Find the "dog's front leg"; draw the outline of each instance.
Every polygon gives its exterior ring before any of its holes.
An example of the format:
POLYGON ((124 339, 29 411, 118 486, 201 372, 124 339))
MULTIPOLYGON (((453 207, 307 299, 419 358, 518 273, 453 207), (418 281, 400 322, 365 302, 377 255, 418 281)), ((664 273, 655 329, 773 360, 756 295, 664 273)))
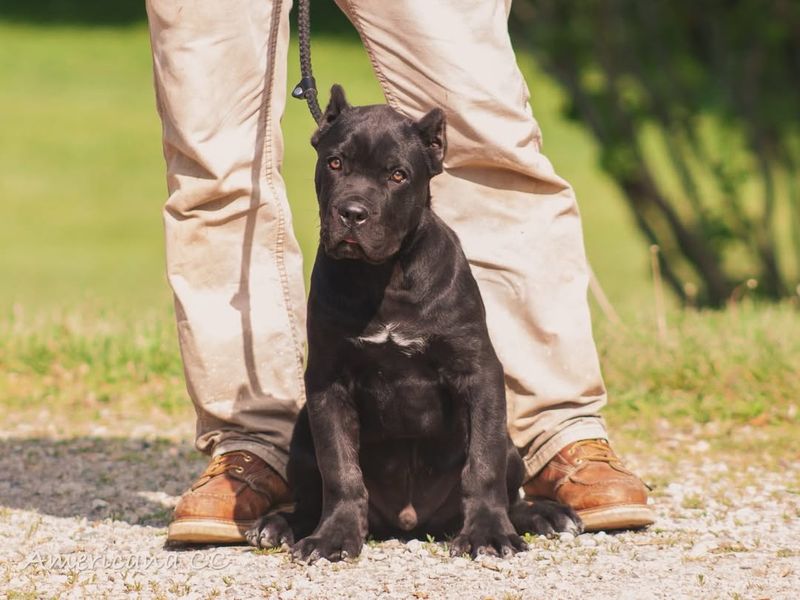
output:
POLYGON ((462 473, 463 513, 463 527, 451 545, 451 555, 471 554, 474 558, 480 553, 495 554, 506 556, 527 548, 526 543, 517 534, 508 516, 508 493, 506 487, 507 458, 506 407, 502 366, 495 360, 488 359, 479 371, 459 377, 455 381, 456 388, 466 404, 469 418, 469 433, 466 463, 462 473))
POLYGON ((319 524, 312 534, 296 543, 291 550, 294 558, 311 562, 323 558, 333 561, 356 556, 360 553, 367 531, 367 494, 358 460, 359 440, 359 421, 355 405, 344 385, 338 382, 320 384, 308 381, 307 400, 308 414, 323 486, 322 512, 319 524))

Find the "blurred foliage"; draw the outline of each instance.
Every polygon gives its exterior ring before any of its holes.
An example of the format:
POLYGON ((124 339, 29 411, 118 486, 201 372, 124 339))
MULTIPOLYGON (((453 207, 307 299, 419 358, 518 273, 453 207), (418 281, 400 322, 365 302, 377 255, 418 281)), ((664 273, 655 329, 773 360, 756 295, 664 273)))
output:
POLYGON ((7 21, 25 22, 40 24, 74 24, 116 26, 146 21, 145 0, 0 0, 0 19, 7 21))
MULTIPOLYGON (((145 0, 0 0, 0 20, 9 22, 28 23, 39 25, 48 24, 114 26, 142 23, 146 22, 145 0)), ((356 37, 356 32, 346 17, 338 8, 333 0, 312 0, 313 32, 326 35, 337 35, 356 37)), ((295 19, 297 10, 293 7, 291 19, 295 19)))
POLYGON ((800 276, 800 118, 800 3, 795 0, 673 0, 669 2, 625 0, 515 0, 511 21, 516 40, 532 50, 546 70, 559 81, 569 99, 567 113, 587 126, 601 146, 601 165, 621 187, 638 225, 650 243, 659 246, 661 269, 674 292, 685 301, 716 307, 739 295, 745 285, 770 300, 795 294, 800 276))

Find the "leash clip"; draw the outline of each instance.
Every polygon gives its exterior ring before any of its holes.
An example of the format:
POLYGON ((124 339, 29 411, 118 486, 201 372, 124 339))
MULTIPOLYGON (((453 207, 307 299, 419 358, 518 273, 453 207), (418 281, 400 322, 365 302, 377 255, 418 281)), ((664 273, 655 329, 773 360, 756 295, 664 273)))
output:
POLYGON ((302 100, 307 98, 307 94, 310 92, 317 96, 316 82, 313 76, 303 77, 299 83, 294 88, 291 93, 293 98, 302 100))

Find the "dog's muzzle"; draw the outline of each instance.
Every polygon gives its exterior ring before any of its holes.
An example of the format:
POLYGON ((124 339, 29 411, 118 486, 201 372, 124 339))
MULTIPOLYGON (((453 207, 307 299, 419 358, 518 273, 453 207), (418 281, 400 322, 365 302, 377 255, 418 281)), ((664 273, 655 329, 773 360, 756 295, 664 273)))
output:
POLYGON ((358 227, 364 224, 369 217, 369 212, 366 206, 360 202, 349 200, 338 206, 336 210, 341 221, 345 226, 351 229, 358 227))

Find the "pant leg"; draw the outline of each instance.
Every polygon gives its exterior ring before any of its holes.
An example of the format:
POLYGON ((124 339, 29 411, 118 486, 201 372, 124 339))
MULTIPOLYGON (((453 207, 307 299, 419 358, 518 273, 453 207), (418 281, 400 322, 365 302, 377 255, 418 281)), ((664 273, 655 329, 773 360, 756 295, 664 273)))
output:
POLYGON ((283 144, 279 126, 286 95, 286 57, 289 38, 288 14, 292 0, 249 0, 174 2, 167 0, 147 0, 157 102, 162 123, 169 195, 164 211, 168 278, 174 292, 179 338, 188 389, 197 413, 197 449, 215 454, 241 449, 250 450, 284 473, 292 426, 304 398, 303 367, 305 304, 301 254, 291 226, 291 218, 280 172, 283 144))
POLYGON ((483 295, 491 337, 505 369, 510 433, 516 445, 523 450, 529 477, 535 474, 564 446, 576 440, 607 436, 599 411, 607 400, 593 340, 587 298, 588 272, 577 204, 571 186, 556 174, 547 158, 540 152, 541 135, 530 110, 528 89, 518 68, 508 34, 507 21, 510 3, 502 0, 404 0, 392 3, 375 0, 336 0, 361 34, 389 104, 416 119, 435 105, 444 108, 448 118, 446 172, 432 180, 433 208, 454 228, 460 238, 483 295))

